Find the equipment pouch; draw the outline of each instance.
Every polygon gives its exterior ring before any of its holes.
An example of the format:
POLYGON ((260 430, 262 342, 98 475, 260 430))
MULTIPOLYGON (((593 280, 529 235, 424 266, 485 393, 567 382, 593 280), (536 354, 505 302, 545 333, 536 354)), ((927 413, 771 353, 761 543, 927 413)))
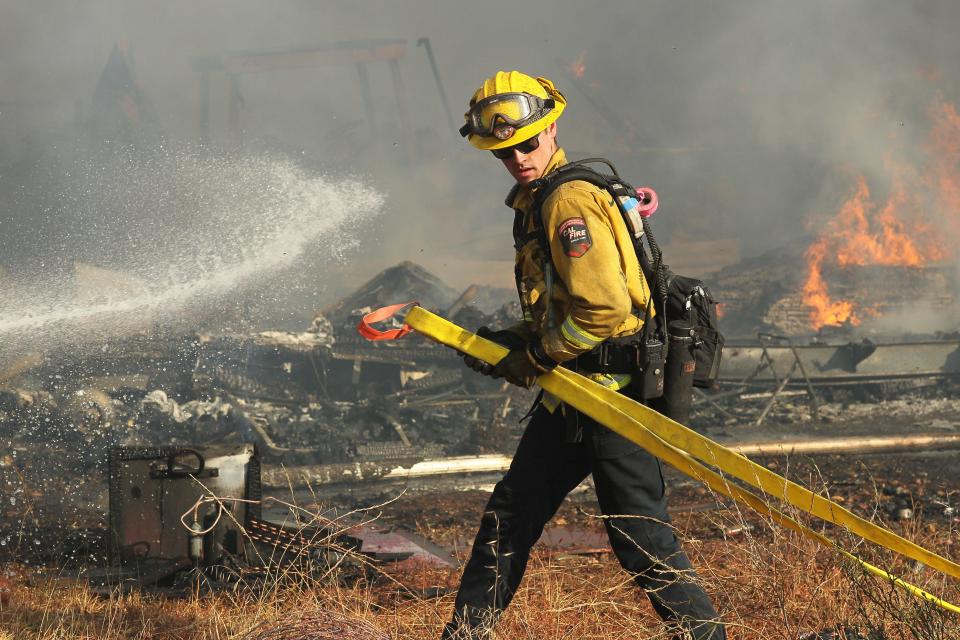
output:
POLYGON ((648 337, 643 344, 643 356, 642 381, 641 386, 643 398, 647 400, 662 396, 664 389, 664 376, 667 348, 663 341, 657 337, 648 337))
POLYGON ((715 383, 719 374, 722 350, 724 343, 724 336, 714 328, 709 326, 699 326, 696 331, 698 340, 697 347, 694 351, 695 365, 693 385, 702 388, 711 388, 715 383))

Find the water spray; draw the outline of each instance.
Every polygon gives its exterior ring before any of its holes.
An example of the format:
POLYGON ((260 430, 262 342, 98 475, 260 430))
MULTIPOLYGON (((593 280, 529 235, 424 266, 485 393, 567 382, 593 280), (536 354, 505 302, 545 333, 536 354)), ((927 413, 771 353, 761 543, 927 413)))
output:
POLYGON ((56 347, 95 343, 147 330, 193 330, 200 319, 222 317, 238 297, 271 295, 263 290, 270 281, 314 254, 332 262, 359 241, 359 223, 378 213, 383 201, 381 196, 357 180, 336 178, 312 173, 288 160, 269 156, 220 158, 193 152, 171 152, 147 158, 131 154, 113 159, 108 165, 78 173, 63 195, 65 224, 77 227, 64 251, 81 260, 111 267, 101 282, 93 281, 94 292, 78 296, 80 286, 59 274, 38 274, 29 287, 15 287, 0 293, 0 356, 8 356, 17 348, 34 352, 56 347))

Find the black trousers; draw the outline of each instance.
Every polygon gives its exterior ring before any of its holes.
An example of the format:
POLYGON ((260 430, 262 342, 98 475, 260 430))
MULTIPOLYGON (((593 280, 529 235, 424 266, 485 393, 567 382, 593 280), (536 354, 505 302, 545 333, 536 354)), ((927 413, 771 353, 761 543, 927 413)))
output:
POLYGON ((725 630, 705 591, 698 585, 691 565, 669 524, 660 461, 637 445, 580 414, 581 439, 574 443, 565 438, 566 422, 559 408, 552 414, 541 406, 532 416, 507 473, 495 487, 485 511, 457 595, 453 619, 445 628, 443 638, 484 638, 502 612, 508 605, 522 580, 531 549, 567 494, 592 473, 601 512, 610 517, 604 520, 611 546, 621 564, 646 592, 658 614, 672 627, 676 637, 698 640, 726 640, 725 630))

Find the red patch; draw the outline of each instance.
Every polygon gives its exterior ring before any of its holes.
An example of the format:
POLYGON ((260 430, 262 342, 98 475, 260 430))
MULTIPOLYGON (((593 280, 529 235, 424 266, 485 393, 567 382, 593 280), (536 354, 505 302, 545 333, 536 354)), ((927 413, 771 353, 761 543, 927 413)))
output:
POLYGON ((558 227, 557 232, 560 238, 565 254, 570 257, 581 257, 589 250, 592 245, 592 240, 590 236, 589 231, 583 219, 578 217, 565 220, 558 227))

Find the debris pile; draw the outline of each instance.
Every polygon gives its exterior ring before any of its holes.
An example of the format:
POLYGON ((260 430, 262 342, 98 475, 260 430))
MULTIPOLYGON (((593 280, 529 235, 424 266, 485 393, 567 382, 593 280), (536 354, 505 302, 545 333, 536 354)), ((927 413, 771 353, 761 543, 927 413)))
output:
MULTIPOLYGON (((402 300, 418 300, 466 327, 505 327, 519 316, 514 292, 473 286, 460 294, 421 267, 407 261, 383 271, 348 296, 320 312, 302 332, 210 333, 177 337, 138 335, 107 343, 93 352, 37 354, 6 365, 0 376, 0 436, 8 442, 10 470, 31 467, 30 460, 54 459, 36 466, 68 476, 98 468, 110 446, 204 445, 227 442, 256 442, 265 464, 310 468, 304 477, 333 482, 387 476, 393 469, 440 457, 510 453, 523 428, 518 422, 532 402, 532 393, 471 373, 453 351, 412 334, 399 341, 369 342, 356 334, 357 321, 372 309, 402 300)), ((693 423, 703 429, 764 420, 785 425, 815 418, 835 422, 862 406, 903 392, 903 376, 949 376, 960 372, 960 342, 891 345, 865 341, 833 345, 798 345, 770 340, 752 347, 728 343, 721 371, 722 390, 699 397, 693 423)), ((734 308, 751 316, 761 301, 772 302, 755 283, 776 281, 776 269, 758 263, 755 270, 719 272, 717 286, 728 305, 727 324, 734 308), (752 298, 735 294, 750 290, 752 298)), ((787 270, 790 260, 776 262, 787 270)))
POLYGON ((265 465, 327 467, 321 475, 342 482, 385 473, 429 458, 510 452, 523 427, 517 423, 532 402, 533 394, 471 373, 453 351, 412 335, 401 341, 369 342, 356 335, 356 322, 373 307, 398 300, 417 299, 446 311, 465 326, 501 326, 512 321, 510 308, 490 309, 491 303, 513 297, 512 292, 472 287, 458 297, 455 291, 415 264, 404 263, 384 271, 354 293, 317 315, 306 331, 174 336, 136 335, 105 344, 91 352, 48 352, 6 365, 0 375, 0 437, 9 450, 0 464, 0 481, 38 488, 41 512, 72 501, 94 511, 106 502, 102 483, 76 482, 76 478, 100 474, 109 447, 161 447, 256 442, 265 465), (363 474, 343 474, 342 469, 367 469, 363 474))

